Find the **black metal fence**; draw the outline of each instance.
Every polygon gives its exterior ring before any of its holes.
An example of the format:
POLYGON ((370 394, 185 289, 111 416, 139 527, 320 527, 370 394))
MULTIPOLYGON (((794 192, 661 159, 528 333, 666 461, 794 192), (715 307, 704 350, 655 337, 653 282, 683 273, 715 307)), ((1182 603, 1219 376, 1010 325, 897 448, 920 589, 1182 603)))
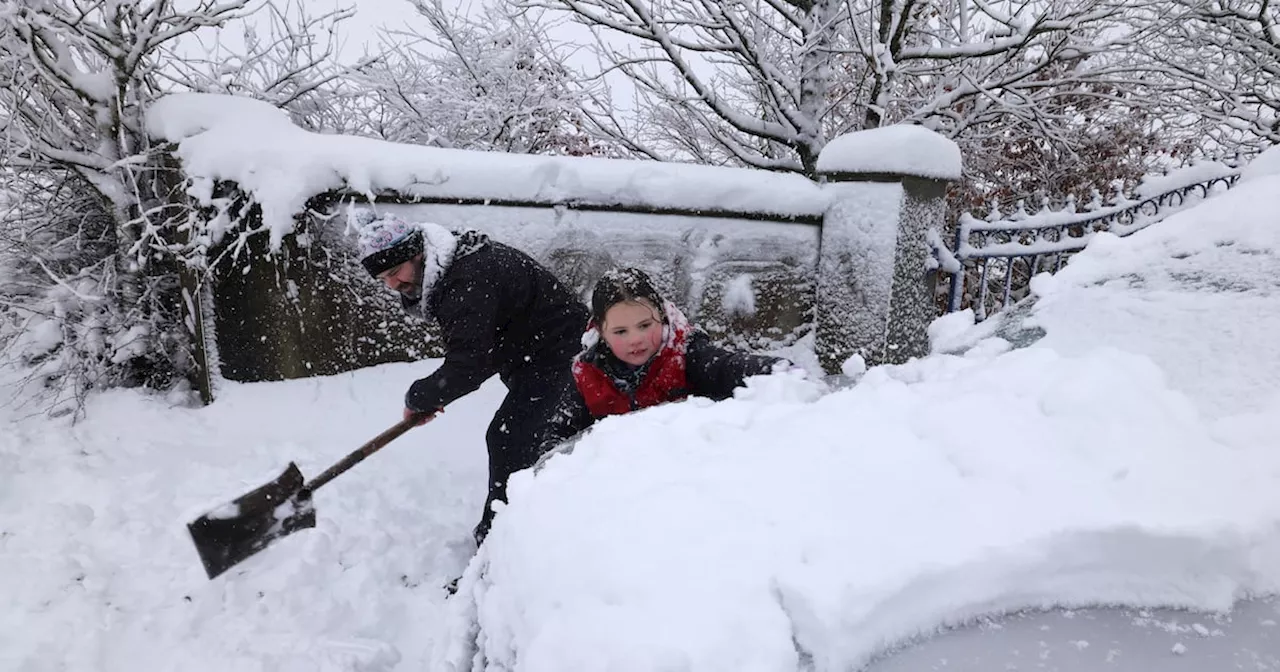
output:
POLYGON ((950 275, 946 313, 971 308, 979 322, 1027 295, 1032 278, 1039 273, 1057 271, 1097 233, 1105 231, 1123 238, 1234 185, 1240 177, 1238 168, 1223 166, 1223 171, 1145 198, 1119 197, 1113 204, 1102 204, 1099 199, 1081 211, 1070 201, 1057 210, 1047 208, 1030 215, 1021 207, 1006 219, 994 212, 984 220, 966 213, 958 220, 952 249, 938 251, 944 258, 941 268, 950 275))

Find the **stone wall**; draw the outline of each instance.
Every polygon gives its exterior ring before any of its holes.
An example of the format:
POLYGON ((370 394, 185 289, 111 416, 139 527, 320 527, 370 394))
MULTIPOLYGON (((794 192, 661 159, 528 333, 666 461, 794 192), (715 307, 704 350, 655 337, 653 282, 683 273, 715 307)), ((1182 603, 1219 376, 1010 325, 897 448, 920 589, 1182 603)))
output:
MULTIPOLYGON (((920 127, 853 133, 820 160, 821 182, 796 185, 795 175, 777 176, 778 201, 764 200, 774 212, 674 209, 659 204, 580 202, 566 189, 539 201, 378 193, 332 192, 314 195, 296 233, 286 236, 282 250, 269 256, 261 239, 251 246, 252 261, 223 268, 215 277, 216 328, 223 377, 241 381, 272 380, 336 373, 386 362, 412 360, 443 355, 434 326, 407 318, 394 296, 360 269, 346 220, 353 207, 393 212, 411 221, 430 221, 452 228, 476 228, 541 260, 586 300, 591 286, 607 269, 628 264, 649 271, 663 292, 722 344, 768 351, 809 338, 824 369, 834 373, 854 353, 871 364, 902 361, 927 352, 926 326, 935 314, 928 286, 929 266, 928 229, 941 229, 946 181, 958 177, 958 149, 950 162, 953 144, 920 127), (906 161, 867 160, 883 154, 885 137, 906 161), (930 153, 948 155, 930 165, 930 153)), ((747 169, 739 169, 750 189, 769 188, 775 178, 747 169)), ((720 171, 707 190, 732 194, 733 182, 720 171)))

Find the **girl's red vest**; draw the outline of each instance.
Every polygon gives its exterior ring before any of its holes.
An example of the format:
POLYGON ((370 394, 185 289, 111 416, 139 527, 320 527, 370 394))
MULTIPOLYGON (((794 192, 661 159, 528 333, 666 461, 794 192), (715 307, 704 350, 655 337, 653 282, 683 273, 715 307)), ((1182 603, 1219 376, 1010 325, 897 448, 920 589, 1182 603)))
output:
MULTIPOLYGON (((668 300, 664 306, 667 317, 663 345, 650 363, 644 377, 631 397, 627 396, 599 366, 583 359, 591 348, 575 357, 572 367, 575 382, 593 418, 621 414, 671 401, 677 401, 687 396, 686 363, 686 350, 691 328, 686 317, 668 300)), ((593 322, 589 327, 584 341, 590 342, 603 340, 593 322)), ((598 343, 599 348, 608 348, 607 344, 598 343)))

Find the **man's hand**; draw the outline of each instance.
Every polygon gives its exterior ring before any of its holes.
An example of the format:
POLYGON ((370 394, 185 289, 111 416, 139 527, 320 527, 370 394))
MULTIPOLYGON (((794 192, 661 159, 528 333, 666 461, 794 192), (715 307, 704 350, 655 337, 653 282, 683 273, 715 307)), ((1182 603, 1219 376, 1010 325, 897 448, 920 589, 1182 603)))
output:
POLYGON ((414 426, 421 426, 432 420, 436 416, 439 411, 430 413, 420 413, 407 408, 405 408, 403 412, 403 417, 406 421, 412 418, 417 420, 414 426))

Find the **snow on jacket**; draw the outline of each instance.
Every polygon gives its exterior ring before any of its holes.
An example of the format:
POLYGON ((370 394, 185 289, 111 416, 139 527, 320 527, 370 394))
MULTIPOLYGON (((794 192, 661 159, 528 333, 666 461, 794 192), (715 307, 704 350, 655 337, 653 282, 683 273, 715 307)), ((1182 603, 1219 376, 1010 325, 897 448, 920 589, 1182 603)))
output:
POLYGON ((403 302, 409 312, 434 318, 440 326, 445 350, 444 363, 432 374, 411 384, 404 403, 411 410, 425 412, 440 408, 472 392, 495 373, 505 382, 524 371, 557 366, 567 366, 580 347, 580 329, 588 321, 588 310, 581 300, 550 272, 525 253, 472 231, 455 234, 457 244, 451 258, 429 259, 424 264, 424 289, 420 300, 403 302))
POLYGON ((694 396, 722 400, 733 396, 733 390, 743 385, 748 376, 770 374, 775 365, 787 361, 779 358, 735 352, 715 346, 705 332, 691 325, 680 310, 668 300, 663 307, 667 317, 661 349, 643 366, 632 367, 618 360, 603 341, 595 325, 590 325, 583 337, 584 348, 573 361, 575 387, 567 392, 543 447, 549 449, 582 431, 599 419, 694 396))

